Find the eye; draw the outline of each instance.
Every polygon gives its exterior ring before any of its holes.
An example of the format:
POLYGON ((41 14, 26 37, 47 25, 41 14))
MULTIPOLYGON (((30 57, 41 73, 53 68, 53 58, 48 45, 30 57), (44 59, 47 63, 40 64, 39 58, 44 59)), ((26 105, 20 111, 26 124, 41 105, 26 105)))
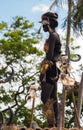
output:
POLYGON ((46 20, 43 20, 42 23, 44 25, 48 25, 50 23, 46 20))

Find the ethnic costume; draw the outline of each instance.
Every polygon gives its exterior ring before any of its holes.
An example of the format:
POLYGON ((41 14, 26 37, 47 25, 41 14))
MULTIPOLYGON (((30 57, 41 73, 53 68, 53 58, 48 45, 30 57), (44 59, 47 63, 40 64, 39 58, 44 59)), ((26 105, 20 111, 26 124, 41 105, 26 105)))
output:
MULTIPOLYGON (((49 128, 50 127, 57 126, 58 110, 57 94, 57 84, 58 76, 60 73, 60 72, 56 66, 56 62, 61 52, 61 45, 59 35, 54 31, 49 31, 49 29, 47 29, 47 26, 46 28, 49 32, 49 37, 46 41, 44 45, 44 50, 46 54, 46 56, 42 63, 42 67, 40 76, 41 86, 42 91, 41 94, 41 99, 44 104, 43 112, 45 113, 47 120, 49 128)), ((49 14, 48 17, 45 17, 45 20, 49 18, 49 14)), ((46 25, 43 25, 43 29, 44 27, 46 25)), ((50 22, 50 19, 49 20, 50 22)))

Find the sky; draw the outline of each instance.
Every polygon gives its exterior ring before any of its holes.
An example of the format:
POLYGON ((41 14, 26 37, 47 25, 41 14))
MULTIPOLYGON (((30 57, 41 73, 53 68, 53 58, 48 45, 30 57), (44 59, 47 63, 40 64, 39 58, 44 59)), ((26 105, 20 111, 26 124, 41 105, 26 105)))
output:
MULTIPOLYGON (((41 19, 41 15, 46 12, 48 11, 49 7, 53 2, 53 0, 0 0, 0 21, 4 21, 10 23, 11 23, 13 17, 14 18, 16 16, 22 16, 24 17, 31 22, 34 22, 34 26, 36 29, 40 29, 39 28, 41 24, 39 22, 41 19)), ((55 7, 53 11, 54 12, 58 13, 58 21, 59 25, 57 29, 57 30, 59 34, 61 38, 62 36, 65 37, 65 30, 64 33, 61 27, 65 17, 66 17, 67 13, 67 3, 64 3, 62 7, 64 8, 59 7, 55 7)), ((79 45, 82 47, 75 53, 79 53, 81 56, 82 57, 80 63, 82 63, 83 64, 83 37, 81 36, 75 36, 73 32, 72 35, 73 37, 74 35, 75 40, 74 38, 74 43, 75 45, 79 45)), ((61 43, 63 44, 62 40, 61 43)), ((75 65, 77 65, 76 63, 75 65)))
MULTIPOLYGON (((24 17, 31 22, 34 22, 35 28, 38 28, 39 30, 40 25, 39 21, 41 20, 41 16, 43 13, 48 11, 50 5, 52 4, 53 0, 0 0, 0 22, 3 21, 10 23, 11 23, 12 18, 14 18, 16 16, 22 16, 24 17)), ((68 5, 64 4, 63 9, 59 8, 60 7, 56 8, 55 6, 55 12, 57 12, 59 16, 58 21, 59 22, 58 31, 59 34, 65 36, 65 35, 62 30, 61 27, 62 24, 65 17, 66 17, 67 11, 67 6, 68 5)), ((83 44, 82 46, 83 41, 83 37, 81 36, 79 37, 78 35, 75 39, 75 45, 76 43, 81 46, 80 50, 78 51, 79 55, 80 53, 82 57, 81 62, 83 65, 83 44)), ((76 64, 75 62, 74 67, 76 64)))
MULTIPOLYGON (((4 21, 10 23, 11 23, 13 17, 14 18, 16 16, 22 16, 24 17, 31 22, 34 22, 34 28, 39 29, 39 28, 41 24, 39 22, 41 19, 41 15, 46 12, 48 11, 49 7, 53 2, 53 0, 0 0, 0 21, 4 21)), ((58 13, 58 21, 59 25, 57 29, 57 30, 59 34, 61 38, 62 36, 65 37, 65 30, 64 33, 61 27, 65 17, 66 17, 67 13, 67 3, 64 3, 62 7, 64 8, 59 7, 55 7, 53 11, 54 12, 58 13)), ((74 43, 75 45, 79 45, 82 47, 75 53, 79 53, 81 56, 82 57, 80 63, 82 63, 83 64, 83 37, 81 36, 75 36, 73 32, 72 35, 73 37, 74 35, 75 40, 74 38, 74 43)), ((62 44, 64 43, 61 40, 62 44)))
MULTIPOLYGON (((39 25, 39 23, 37 23, 41 20, 41 16, 44 12, 48 11, 50 5, 52 4, 53 0, 0 0, 0 21, 4 20, 5 21, 10 22, 13 17, 17 16, 21 16, 25 17, 32 22, 36 23, 35 24, 35 26, 39 25)), ((61 23, 63 18, 64 18, 64 15, 66 12, 64 9, 63 13, 60 13, 59 12, 60 10, 61 9, 57 9, 57 13, 59 13, 59 22, 60 23, 61 23)))
POLYGON ((41 16, 40 16, 43 10, 44 7, 44 11, 46 9, 50 2, 50 0, 0 0, 0 19, 3 20, 9 21, 12 17, 19 16, 23 16, 30 20, 30 21, 35 22, 37 21, 38 22, 37 20, 41 20, 40 19, 41 16), (45 7, 46 2, 47 4, 45 7))

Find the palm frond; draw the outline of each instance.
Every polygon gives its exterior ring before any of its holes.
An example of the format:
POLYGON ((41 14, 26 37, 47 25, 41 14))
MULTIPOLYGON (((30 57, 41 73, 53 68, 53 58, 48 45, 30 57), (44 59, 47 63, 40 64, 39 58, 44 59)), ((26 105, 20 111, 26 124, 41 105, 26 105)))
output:
POLYGON ((50 7, 49 6, 49 10, 52 10, 54 8, 56 8, 54 7, 58 5, 58 0, 54 0, 50 7))
POLYGON ((81 32, 82 34, 83 30, 83 1, 80 5, 78 2, 77 6, 75 6, 72 12, 72 21, 74 29, 81 32))
POLYGON ((49 10, 51 10, 57 6, 58 7, 63 5, 63 3, 64 3, 68 0, 62 0, 64 1, 60 0, 53 0, 53 3, 50 5, 49 10))

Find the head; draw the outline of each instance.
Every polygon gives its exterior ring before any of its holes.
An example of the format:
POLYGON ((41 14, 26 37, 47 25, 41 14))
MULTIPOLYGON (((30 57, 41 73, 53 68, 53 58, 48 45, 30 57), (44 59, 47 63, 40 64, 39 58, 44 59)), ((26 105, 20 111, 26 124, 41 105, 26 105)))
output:
POLYGON ((56 13, 48 12, 42 15, 42 21, 41 22, 43 26, 43 30, 46 32, 49 31, 49 26, 52 30, 56 30, 54 29, 58 26, 57 17, 58 19, 58 14, 56 13))

